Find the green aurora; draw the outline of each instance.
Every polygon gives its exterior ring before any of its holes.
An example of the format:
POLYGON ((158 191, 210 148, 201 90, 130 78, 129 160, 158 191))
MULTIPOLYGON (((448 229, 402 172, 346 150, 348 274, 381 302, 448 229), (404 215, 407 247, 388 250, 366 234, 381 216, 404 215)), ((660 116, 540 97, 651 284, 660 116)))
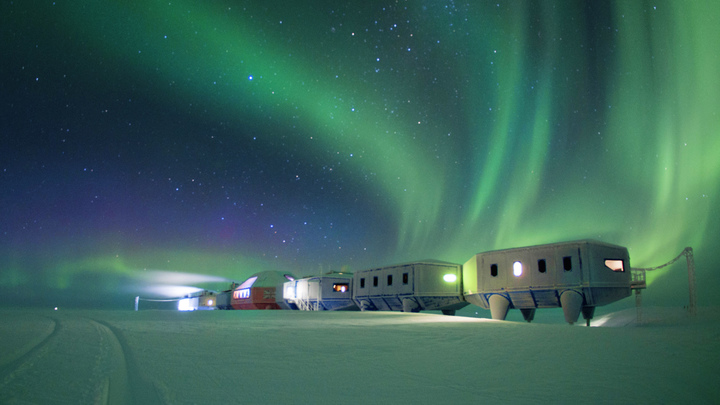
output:
MULTIPOLYGON (((720 179, 719 53, 713 38, 720 38, 720 4, 710 1, 486 2, 457 5, 452 2, 371 2, 367 4, 234 2, 204 3, 174 0, 162 2, 60 2, 31 11, 30 6, 3 3, 4 53, 18 56, 12 66, 3 68, 5 87, 22 88, 31 98, 75 97, 98 111, 129 94, 148 112, 133 120, 167 122, 198 129, 173 135, 177 144, 191 143, 218 127, 226 149, 255 150, 280 166, 267 168, 253 191, 263 184, 274 184, 262 198, 267 215, 285 218, 272 223, 274 234, 253 235, 216 244, 214 236, 157 240, 161 236, 151 232, 136 237, 110 228, 94 228, 72 239, 45 233, 40 244, 16 221, 4 216, 5 262, 0 278, 3 288, 16 290, 34 284, 41 273, 46 289, 71 290, 90 274, 104 293, 110 293, 146 269, 163 269, 240 279, 264 268, 290 268, 297 276, 346 266, 357 268, 430 258, 461 263, 480 251, 585 238, 593 238, 629 247, 634 267, 662 264, 688 246, 695 247, 700 281, 707 293, 718 280, 709 267, 716 249, 720 179), (303 206, 324 224, 321 231, 306 231, 297 206, 303 206), (58 83, 51 90, 39 88, 47 76, 58 83), (114 274, 114 281, 102 284, 102 274, 114 274), (34 275, 26 269, 28 262, 43 272, 34 275)), ((76 184, 74 178, 23 176, 17 165, 27 147, 11 143, 1 182, 15 193, 2 203, 20 206, 23 193, 45 182, 76 184)), ((181 146, 169 146, 168 136, 140 130, 128 138, 150 150, 140 160, 166 162, 181 146)), ((220 191, 193 201, 198 218, 175 217, 191 234, 216 234, 196 224, 218 212, 220 191)), ((210 150, 190 163, 204 174, 252 170, 210 150)), ((3 139, 47 137, 40 131, 23 133, 24 125, 5 117, 3 139)), ((161 210, 169 190, 143 196, 158 203, 146 211, 161 210)), ((123 137, 121 129, 87 126, 87 132, 123 137)), ((99 179, 109 187, 123 186, 135 193, 146 191, 120 180, 99 179)), ((670 283, 682 282, 682 268, 674 268, 670 283)), ((6 109, 15 107, 11 92, 3 98, 6 109)), ((651 274, 649 292, 664 271, 651 274)), ((185 172, 163 175, 155 177, 190 178, 185 172)), ((90 146, 102 149, 104 140, 95 138, 90 146)), ((33 213, 18 220, 31 224, 33 213)))

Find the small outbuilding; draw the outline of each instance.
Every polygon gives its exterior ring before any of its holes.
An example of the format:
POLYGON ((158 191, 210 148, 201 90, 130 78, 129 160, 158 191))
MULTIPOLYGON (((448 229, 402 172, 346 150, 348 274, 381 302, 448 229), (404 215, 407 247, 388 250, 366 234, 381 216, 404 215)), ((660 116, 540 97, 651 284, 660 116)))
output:
POLYGON ((192 294, 178 300, 178 310, 181 311, 210 310, 214 310, 216 307, 216 293, 212 291, 204 290, 201 292, 192 294))
POLYGON ((283 297, 286 304, 292 309, 296 309, 309 311, 316 310, 339 310, 352 311, 359 310, 353 299, 353 275, 349 273, 332 273, 325 275, 284 282, 283 297))

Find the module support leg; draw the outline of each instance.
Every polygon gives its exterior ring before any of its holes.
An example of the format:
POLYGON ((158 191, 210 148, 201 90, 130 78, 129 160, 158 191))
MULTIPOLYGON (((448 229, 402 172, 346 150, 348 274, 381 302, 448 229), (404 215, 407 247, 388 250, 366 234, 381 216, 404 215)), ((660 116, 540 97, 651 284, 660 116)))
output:
POLYGON ((591 320, 594 316, 595 308, 594 306, 584 306, 582 309, 582 313, 583 317, 586 321, 586 326, 589 327, 590 325, 591 320))
POLYGON ((642 322, 642 300, 641 289, 635 289, 635 297, 637 316, 637 324, 641 324, 642 322))
POLYGON ((689 302, 688 311, 690 316, 694 316, 697 315, 696 283, 695 272, 694 259, 694 255, 692 247, 686 247, 685 252, 687 262, 689 285, 689 302))
POLYGON ((534 319, 536 308, 521 308, 520 310, 522 314, 525 321, 530 322, 534 319))

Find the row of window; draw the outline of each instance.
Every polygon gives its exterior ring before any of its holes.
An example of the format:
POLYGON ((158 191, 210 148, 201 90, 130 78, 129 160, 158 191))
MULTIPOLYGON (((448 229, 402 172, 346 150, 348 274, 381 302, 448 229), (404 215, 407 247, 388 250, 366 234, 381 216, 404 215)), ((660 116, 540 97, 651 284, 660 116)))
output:
POLYGON ((249 288, 243 288, 245 289, 241 289, 233 291, 233 299, 245 299, 250 298, 251 289, 249 288))
MULTIPOLYGON (((605 259, 604 263, 606 267, 615 272, 624 272, 624 260, 620 259, 605 259)), ((572 256, 565 256, 562 261, 564 271, 572 271, 572 256)), ((522 262, 516 261, 513 265, 513 274, 517 277, 522 276, 522 262)), ((547 269, 546 259, 540 259, 537 261, 538 265, 538 273, 546 273, 547 269)), ((496 277, 498 274, 498 265, 493 263, 490 267, 490 273, 492 277, 496 277)))
MULTIPOLYGON (((572 256, 564 256, 563 259, 563 269, 566 271, 572 271, 572 256)), ((547 269, 546 259, 540 259, 537 261, 538 265, 538 273, 546 273, 547 269)), ((490 267, 490 273, 492 277, 496 277, 498 274, 498 265, 493 263, 490 267)), ((514 275, 519 277, 522 273, 522 269, 521 264, 519 270, 515 267, 518 267, 514 264, 513 268, 514 275)), ((520 263, 519 261, 514 263, 520 263)))
MULTIPOLYGON (((402 278, 402 284, 406 286, 409 282, 409 273, 403 273, 402 278)), ((393 284, 393 275, 391 274, 387 276, 387 285, 390 286, 393 284)), ((374 275, 373 280, 373 287, 378 287, 379 283, 379 277, 374 275)), ((363 277, 364 278, 360 278, 360 288, 365 288, 365 278, 363 277)))

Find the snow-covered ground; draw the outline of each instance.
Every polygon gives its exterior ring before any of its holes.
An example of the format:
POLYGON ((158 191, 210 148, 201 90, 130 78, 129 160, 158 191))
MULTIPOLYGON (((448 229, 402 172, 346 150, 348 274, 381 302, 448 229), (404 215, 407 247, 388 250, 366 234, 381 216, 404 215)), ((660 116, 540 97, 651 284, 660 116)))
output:
POLYGON ((560 324, 505 322, 470 317, 381 312, 214 311, 184 313, 169 311, 2 310, 0 316, 0 404, 53 403, 216 404, 473 403, 718 403, 720 399, 720 318, 716 309, 701 308, 699 316, 689 319, 682 310, 647 308, 638 326, 634 308, 597 318, 593 328, 560 324))

